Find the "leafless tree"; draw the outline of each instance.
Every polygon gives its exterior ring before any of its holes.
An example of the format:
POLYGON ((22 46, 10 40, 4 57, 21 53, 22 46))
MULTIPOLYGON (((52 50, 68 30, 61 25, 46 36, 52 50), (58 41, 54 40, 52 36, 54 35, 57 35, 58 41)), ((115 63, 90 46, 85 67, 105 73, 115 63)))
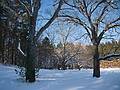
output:
POLYGON ((99 56, 99 52, 98 47, 102 39, 104 39, 105 35, 110 33, 111 30, 115 32, 119 32, 120 22, 119 6, 118 6, 120 2, 118 1, 120 0, 64 0, 64 1, 66 4, 67 5, 63 8, 62 9, 60 17, 63 17, 65 21, 69 22, 70 23, 74 23, 74 24, 82 26, 86 32, 94 47, 93 58, 93 77, 100 77, 100 67, 99 56))
POLYGON ((36 23, 38 15, 38 13, 41 8, 41 4, 42 0, 11 0, 13 1, 6 0, 2 0, 2 4, 1 5, 8 13, 12 15, 12 17, 17 19, 17 20, 21 22, 23 19, 22 15, 18 13, 22 12, 21 11, 21 9, 17 6, 21 5, 23 8, 25 12, 23 12, 24 16, 25 14, 28 21, 28 27, 29 27, 27 31, 28 35, 26 36, 26 40, 27 46, 26 53, 21 50, 21 42, 19 42, 18 47, 19 50, 23 55, 26 59, 26 63, 25 65, 26 71, 25 75, 26 73, 26 81, 30 82, 34 82, 35 80, 35 69, 36 53, 36 45, 37 41, 39 38, 39 37, 51 24, 58 16, 58 14, 63 4, 63 0, 56 0, 56 8, 52 14, 52 15, 48 21, 47 19, 47 22, 41 27, 39 27, 39 31, 38 29, 36 34, 36 23), (16 10, 15 10, 9 6, 3 3, 6 1, 10 3, 15 2, 13 3, 16 8, 16 10))
POLYGON ((74 33, 74 27, 70 26, 66 28, 65 25, 65 23, 63 23, 59 25, 58 30, 56 30, 56 34, 57 34, 59 38, 57 39, 59 39, 59 43, 57 48, 55 50, 55 54, 58 60, 58 69, 60 69, 60 68, 64 70, 67 69, 67 64, 71 62, 72 64, 72 62, 76 62, 78 61, 72 58, 75 58, 75 56, 80 54, 81 50, 81 48, 76 49, 74 45, 74 43, 69 41, 71 37, 72 38, 74 37, 72 37, 74 33))

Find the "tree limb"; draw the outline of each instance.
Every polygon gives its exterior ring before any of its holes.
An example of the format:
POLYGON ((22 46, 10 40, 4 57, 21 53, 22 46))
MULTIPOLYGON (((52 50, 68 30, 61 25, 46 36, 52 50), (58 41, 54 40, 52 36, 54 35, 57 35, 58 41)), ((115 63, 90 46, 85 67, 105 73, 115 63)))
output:
POLYGON ((101 0, 98 4, 97 1, 93 4, 97 3, 97 4, 92 10, 92 8, 91 6, 90 12, 91 14, 98 8, 100 4, 106 1, 107 0, 101 0))
POLYGON ((120 54, 112 54, 108 55, 104 57, 99 58, 99 60, 105 60, 110 58, 119 57, 120 57, 120 54))
POLYGON ((86 22, 84 22, 79 18, 68 15, 61 15, 58 17, 62 17, 69 18, 68 20, 81 25, 86 31, 88 34, 88 35, 90 38, 91 40, 91 35, 89 30, 92 29, 86 24, 84 23, 86 22))
POLYGON ((63 4, 63 0, 60 0, 59 3, 59 4, 53 15, 49 21, 42 27, 40 29, 36 35, 35 38, 37 40, 44 30, 45 31, 51 24, 58 16, 58 14, 63 4))

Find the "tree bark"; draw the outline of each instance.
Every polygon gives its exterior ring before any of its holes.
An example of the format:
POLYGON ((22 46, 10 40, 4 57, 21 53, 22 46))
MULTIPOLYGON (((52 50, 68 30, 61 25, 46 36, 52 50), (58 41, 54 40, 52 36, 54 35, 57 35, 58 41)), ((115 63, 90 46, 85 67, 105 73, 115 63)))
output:
POLYGON ((0 32, 1 30, 0 35, 0 54, 1 52, 0 57, 1 63, 4 63, 4 53, 5 49, 4 51, 5 48, 5 44, 4 46, 5 42, 4 43, 5 39, 4 41, 5 37, 5 32, 3 31, 5 31, 1 26, 0 29, 1 29, 0 32))
MULTIPOLYGON (((59 10, 60 12, 61 7, 63 4, 63 0, 60 0, 59 4, 53 15, 49 21, 42 27, 41 27, 40 31, 39 29, 37 34, 35 34, 35 31, 36 23, 38 12, 38 11, 40 8, 41 4, 41 0, 33 0, 34 5, 34 9, 33 10, 34 10, 32 13, 32 8, 31 7, 29 12, 29 9, 25 7, 29 16, 30 23, 29 27, 30 25, 30 29, 27 31, 29 31, 28 34, 27 47, 26 62, 26 68, 25 66, 26 70, 26 81, 30 82, 34 82, 35 80, 35 67, 36 55, 36 51, 35 53, 36 49, 36 43, 39 38, 39 37, 42 33, 44 31, 48 28, 51 24, 58 16, 59 10)), ((30 4, 31 6, 31 2, 29 2, 30 4)))
POLYGON ((29 31, 29 35, 26 37, 27 41, 27 48, 26 53, 27 51, 26 58, 25 66, 26 70, 26 81, 31 82, 35 82, 36 78, 35 80, 35 68, 36 56, 35 58, 36 54, 36 51, 35 53, 36 49, 36 40, 34 38, 35 33, 34 22, 34 17, 32 16, 30 16, 30 30, 27 31, 29 31))
POLYGON ((26 74, 26 81, 30 82, 34 82, 35 80, 35 59, 36 61, 35 56, 35 51, 34 53, 35 48, 34 43, 33 45, 32 41, 28 40, 27 43, 27 53, 26 60, 24 61, 26 61, 25 65, 26 71, 25 76, 26 74))
POLYGON ((98 45, 92 45, 94 46, 94 50, 93 61, 93 77, 95 77, 99 78, 100 76, 100 65, 99 56, 98 45))

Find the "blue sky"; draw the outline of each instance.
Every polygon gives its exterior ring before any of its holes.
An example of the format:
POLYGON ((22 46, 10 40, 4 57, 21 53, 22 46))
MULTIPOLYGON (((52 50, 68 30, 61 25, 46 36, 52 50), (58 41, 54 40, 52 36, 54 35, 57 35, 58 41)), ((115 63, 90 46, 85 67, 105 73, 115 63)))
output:
MULTIPOLYGON (((42 4, 41 8, 39 12, 39 15, 45 16, 43 17, 46 18, 50 18, 50 13, 55 11, 52 10, 54 10, 53 3, 55 0, 42 0, 42 4)), ((55 28, 56 29, 58 29, 58 26, 54 25, 50 26, 43 34, 44 36, 48 36, 46 35, 46 31, 47 33, 50 32, 52 33, 52 30, 54 35, 55 33, 56 42, 59 42, 60 41, 59 36, 56 32, 55 28)), ((77 32, 74 34, 73 33, 73 37, 79 37, 85 33, 85 30, 83 29, 79 26, 73 26, 75 31, 77 32)), ((40 17, 42 16, 38 16, 37 26, 36 29, 39 30, 39 28, 45 24, 47 20, 38 20, 42 18, 40 17)), ((87 38, 83 38, 79 40, 76 41, 79 42, 85 44, 91 43, 89 42, 91 41, 87 38)), ((119 38, 120 40, 120 35, 115 34, 117 35, 113 37, 118 40, 119 38)), ((73 38, 69 38, 68 41, 71 42, 75 42, 75 40, 73 38)), ((103 39, 102 42, 111 41, 111 39, 103 39)), ((65 29, 67 29, 67 27, 71 27, 67 25, 68 26, 64 26, 65 29)), ((111 15, 110 17, 115 17, 115 15, 111 15)), ((107 33, 104 35, 108 35, 111 33, 107 33)), ((120 15, 119 11, 117 14, 120 15)), ((120 28, 118 28, 119 30, 118 31, 120 32, 120 28)))

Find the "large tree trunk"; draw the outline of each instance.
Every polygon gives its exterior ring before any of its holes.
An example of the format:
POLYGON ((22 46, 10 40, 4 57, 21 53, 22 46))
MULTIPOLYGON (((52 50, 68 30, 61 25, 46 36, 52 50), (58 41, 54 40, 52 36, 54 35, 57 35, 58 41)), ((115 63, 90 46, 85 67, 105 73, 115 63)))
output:
POLYGON ((33 42, 32 44, 32 42, 28 40, 27 45, 27 53, 25 66, 26 70, 26 75, 25 73, 26 77, 26 81, 30 82, 34 82, 35 80, 35 60, 36 62, 35 55, 35 47, 33 42))
POLYGON ((93 62, 93 77, 95 77, 99 78, 100 76, 100 63, 99 59, 98 61, 99 57, 98 45, 94 45, 94 49, 93 62))
POLYGON ((5 50, 5 44, 4 46, 5 42, 4 43, 5 39, 5 32, 3 31, 5 31, 1 26, 0 29, 0 57, 1 63, 4 63, 4 50, 5 52, 4 48, 5 50))
POLYGON ((25 65, 26 69, 26 81, 31 82, 35 82, 35 69, 36 55, 36 41, 34 37, 35 33, 34 21, 34 17, 32 16, 30 16, 30 26, 29 35, 26 37, 29 37, 25 39, 27 39, 27 50, 26 61, 25 65))
POLYGON ((64 59, 61 66, 62 70, 66 70, 67 69, 65 59, 64 59))

